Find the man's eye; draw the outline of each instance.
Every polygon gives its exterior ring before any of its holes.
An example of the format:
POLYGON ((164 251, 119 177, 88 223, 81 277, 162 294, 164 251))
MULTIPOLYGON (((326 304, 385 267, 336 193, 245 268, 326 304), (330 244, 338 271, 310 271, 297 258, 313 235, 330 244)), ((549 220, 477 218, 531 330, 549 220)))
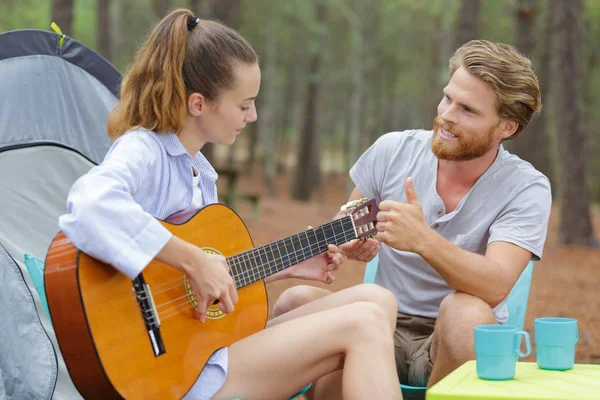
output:
POLYGON ((464 107, 465 112, 471 113, 473 111, 468 107, 464 107))
POLYGON ((240 108, 244 111, 247 111, 251 108, 249 107, 242 107, 240 108))

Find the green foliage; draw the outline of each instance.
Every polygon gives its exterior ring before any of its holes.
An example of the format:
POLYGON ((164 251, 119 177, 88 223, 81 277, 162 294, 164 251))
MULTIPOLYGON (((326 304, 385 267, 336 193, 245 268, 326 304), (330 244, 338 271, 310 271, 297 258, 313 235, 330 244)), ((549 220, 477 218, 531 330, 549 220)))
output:
POLYGON ((91 48, 96 49, 96 31, 97 27, 96 20, 96 0, 74 0, 75 6, 74 14, 73 33, 71 36, 80 42, 91 48))
POLYGON ((0 32, 21 29, 49 29, 50 25, 50 9, 49 2, 43 2, 39 0, 2 0, 2 11, 0 14, 0 32))
MULTIPOLYGON (((318 127, 322 145, 338 152, 346 146, 352 99, 354 95, 353 74, 359 62, 363 72, 364 92, 360 114, 362 149, 386 131, 429 126, 443 87, 448 79, 448 59, 454 50, 455 22, 462 2, 458 0, 241 0, 240 32, 253 46, 259 55, 263 72, 263 95, 269 88, 270 98, 260 104, 259 116, 267 109, 274 114, 272 119, 278 140, 295 142, 301 125, 306 82, 316 79, 320 87, 318 127), (308 76, 309 63, 314 53, 322 56, 322 73, 318 76, 308 76), (327 16, 325 23, 318 20, 317 9, 319 4, 324 4, 327 16), (363 45, 359 58, 355 54, 357 43, 363 45)), ((600 175, 600 140, 595 132, 600 124, 600 113, 596 112, 600 103, 600 0, 584 0, 585 8, 582 30, 583 55, 581 59, 583 126, 587 134, 587 157, 590 189, 596 201, 600 201, 600 181, 593 178, 600 175)), ((112 62, 124 72, 136 49, 156 22, 152 0, 112 0, 110 9, 112 48, 112 62)), ((0 31, 19 29, 49 29, 51 16, 51 0, 2 0, 0 31)), ((479 37, 514 44, 517 0, 482 0, 479 37)), ((75 0, 73 37, 92 48, 97 48, 96 0, 75 0)), ((540 0, 535 18, 536 45, 544 40, 544 20, 551 0, 540 0)), ((550 139, 554 142, 555 131, 550 98, 545 106, 550 118, 548 129, 550 139)), ((171 8, 189 7, 189 0, 170 0, 171 8)), ((200 0, 201 8, 206 9, 208 0, 200 0)))

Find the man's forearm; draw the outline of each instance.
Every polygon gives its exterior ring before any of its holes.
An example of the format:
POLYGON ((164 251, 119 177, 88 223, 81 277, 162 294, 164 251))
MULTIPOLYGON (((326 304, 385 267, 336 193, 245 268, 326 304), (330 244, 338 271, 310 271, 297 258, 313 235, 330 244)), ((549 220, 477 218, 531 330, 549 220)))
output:
POLYGON ((445 279, 449 286, 457 291, 466 293, 480 298, 493 307, 497 306, 508 294, 512 285, 511 276, 503 266, 486 257, 460 248, 433 231, 429 231, 417 252, 445 279))

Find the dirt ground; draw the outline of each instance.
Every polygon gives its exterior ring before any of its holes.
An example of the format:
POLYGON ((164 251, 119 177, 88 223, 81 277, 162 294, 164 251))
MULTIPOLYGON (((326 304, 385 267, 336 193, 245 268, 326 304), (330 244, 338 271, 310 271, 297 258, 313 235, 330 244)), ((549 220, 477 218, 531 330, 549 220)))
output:
MULTIPOLYGON (((535 264, 525 326, 526 330, 533 335, 533 319, 540 317, 569 317, 578 319, 580 339, 576 348, 576 363, 600 363, 600 250, 568 247, 557 244, 559 219, 555 208, 552 213, 543 259, 535 264)), ((280 176, 276 183, 276 198, 267 198, 262 171, 254 167, 253 174, 240 178, 240 193, 261 194, 257 214, 253 210, 249 202, 238 201, 236 209, 246 223, 257 247, 305 230, 308 224, 315 226, 329 221, 346 199, 347 175, 331 175, 324 177, 324 190, 313 196, 313 200, 307 203, 290 200, 291 176, 280 176)), ((346 262, 337 274, 335 282, 330 285, 298 280, 279 281, 268 285, 269 302, 271 307, 284 290, 296 284, 312 284, 336 291, 360 283, 364 272, 364 263, 346 262)), ((600 233, 600 212, 594 215, 595 232, 600 233)), ((218 183, 220 192, 225 189, 224 180, 220 179, 218 183)), ((534 350, 527 361, 535 361, 534 350)))

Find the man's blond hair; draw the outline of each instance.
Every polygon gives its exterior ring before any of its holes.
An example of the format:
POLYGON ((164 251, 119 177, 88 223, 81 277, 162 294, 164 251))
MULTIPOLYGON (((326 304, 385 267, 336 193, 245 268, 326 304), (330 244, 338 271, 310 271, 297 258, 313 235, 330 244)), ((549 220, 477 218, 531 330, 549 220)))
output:
POLYGON ((538 80, 531 66, 531 61, 512 46, 484 40, 472 40, 459 48, 451 58, 449 62, 450 66, 450 77, 454 74, 458 68, 462 67, 471 74, 478 77, 489 84, 497 95, 499 117, 516 121, 519 125, 515 133, 510 138, 514 138, 527 127, 535 113, 541 110, 541 98, 538 80))

